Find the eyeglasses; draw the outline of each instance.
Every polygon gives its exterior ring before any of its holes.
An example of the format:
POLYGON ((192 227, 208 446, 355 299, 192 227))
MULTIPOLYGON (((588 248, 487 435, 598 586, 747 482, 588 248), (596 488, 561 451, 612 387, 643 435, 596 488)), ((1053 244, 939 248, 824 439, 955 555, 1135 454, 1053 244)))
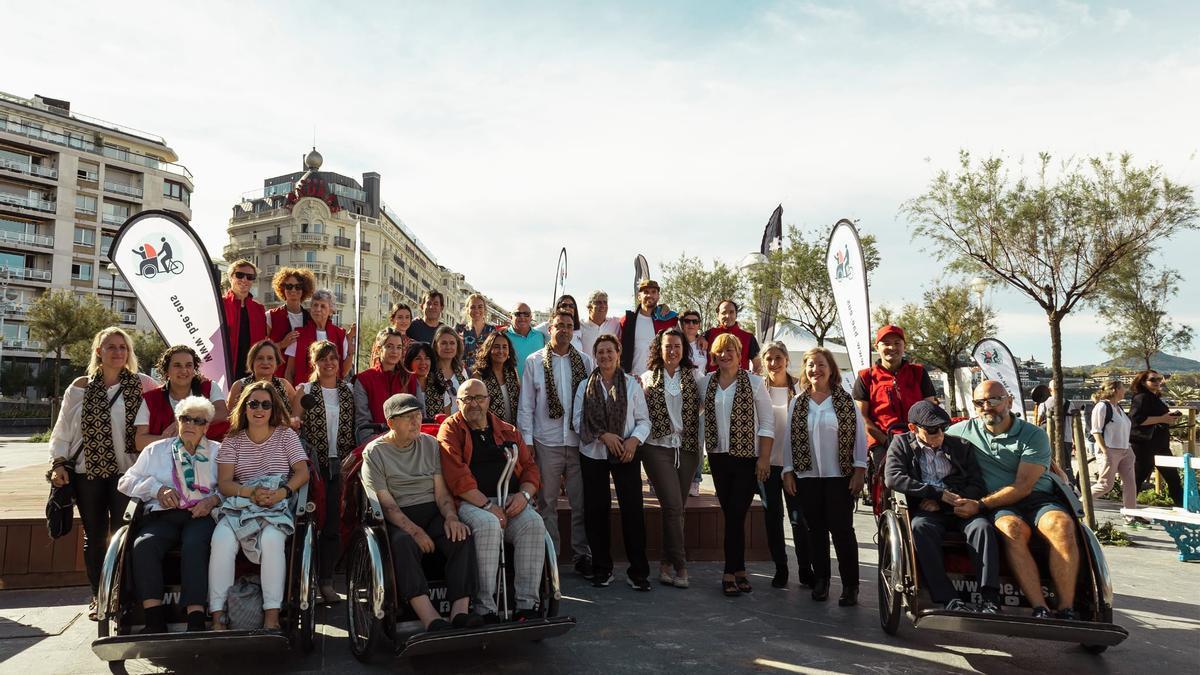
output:
POLYGON ((576 305, 572 303, 562 303, 557 307, 560 309, 575 309, 576 305))
POLYGON ((700 319, 690 319, 684 318, 686 319, 681 319, 681 323, 689 325, 695 325, 700 323, 700 319))
POLYGON ((973 399, 972 402, 975 408, 981 409, 985 407, 997 407, 1003 403, 1007 396, 994 396, 983 399, 973 399))
POLYGON ((943 433, 946 429, 946 425, 937 425, 933 426, 915 425, 926 433, 931 435, 935 435, 943 433))
POLYGON ((475 404, 482 403, 490 398, 485 394, 483 395, 478 395, 459 397, 459 401, 465 404, 475 404))
POLYGON ((303 284, 295 283, 284 283, 283 287, 285 291, 302 291, 304 288, 303 284))
POLYGON ((512 312, 512 316, 517 317, 527 317, 531 316, 531 312, 524 311, 519 311, 515 312, 512 312))
POLYGON ((1152 377, 1147 379, 1149 380, 1147 381, 1154 383, 1158 383, 1163 381, 1165 379, 1162 377, 1152 377))
POLYGON ((210 420, 203 418, 196 418, 186 415, 181 415, 178 420, 184 424, 199 426, 203 426, 208 424, 210 420))
POLYGON ((273 409, 273 402, 269 400, 262 400, 254 399, 247 402, 246 406, 251 409, 269 411, 273 409))
POLYGON ((255 273, 244 273, 244 272, 233 272, 233 277, 240 280, 247 280, 252 281, 256 280, 257 276, 255 273))

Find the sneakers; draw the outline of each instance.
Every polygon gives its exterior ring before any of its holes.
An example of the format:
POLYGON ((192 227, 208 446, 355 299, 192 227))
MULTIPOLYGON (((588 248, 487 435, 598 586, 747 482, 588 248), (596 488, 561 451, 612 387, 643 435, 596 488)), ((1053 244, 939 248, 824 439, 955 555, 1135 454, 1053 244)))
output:
POLYGON ((532 608, 526 609, 517 609, 513 616, 513 621, 518 622, 523 622, 540 618, 541 617, 537 610, 532 608))
POLYGON ((582 555, 575 558, 574 568, 577 574, 578 574, 585 579, 593 580, 594 574, 594 570, 591 557, 587 555, 582 555))
POLYGON ((468 613, 464 612, 454 616, 451 620, 452 627, 456 629, 477 628, 484 625, 484 617, 478 614, 468 613))
POLYGON ((991 601, 985 600, 978 605, 978 612, 982 614, 996 615, 1001 613, 999 605, 996 603, 991 601))
POLYGON ((853 586, 847 586, 843 587, 841 596, 838 602, 839 606, 846 607, 856 606, 858 603, 859 586, 855 585, 853 586))
POLYGON ((689 490, 689 497, 696 497, 700 496, 700 483, 696 482, 693 482, 689 490))
POLYGON ((614 579, 612 572, 607 572, 597 573, 591 578, 593 587, 608 587, 614 579))
POLYGON ((771 582, 772 588, 782 589, 787 587, 789 579, 789 571, 785 564, 784 566, 777 566, 775 574, 771 582))
POLYGON ((1058 610, 1055 614, 1055 618, 1062 620, 1077 621, 1078 617, 1073 607, 1068 607, 1058 610))
POLYGON ((964 601, 958 598, 955 598, 945 603, 944 609, 948 611, 969 612, 973 612, 974 608, 964 601))
POLYGON ((627 577, 627 581, 630 587, 634 590, 644 592, 651 591, 652 588, 647 578, 639 578, 627 577))
POLYGON ((1034 608, 1032 614, 1032 618, 1039 619, 1047 619, 1052 618, 1052 614, 1048 607, 1043 606, 1034 608))
POLYGON ((659 580, 661 584, 668 586, 674 585, 676 578, 673 572, 667 569, 660 569, 660 573, 659 580))

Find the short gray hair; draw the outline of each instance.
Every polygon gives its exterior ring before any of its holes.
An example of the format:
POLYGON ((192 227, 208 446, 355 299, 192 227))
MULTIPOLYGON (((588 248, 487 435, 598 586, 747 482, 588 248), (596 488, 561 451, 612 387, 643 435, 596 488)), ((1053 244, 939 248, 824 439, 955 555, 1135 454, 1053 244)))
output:
POLYGON ((174 411, 176 419, 186 414, 190 414, 203 412, 205 419, 212 420, 215 416, 215 408, 211 402, 206 398, 192 395, 184 398, 176 404, 174 411))
POLYGON ((590 308, 594 306, 596 300, 600 298, 608 299, 608 293, 602 290, 595 290, 589 295, 587 303, 587 307, 590 308))
POLYGON ((315 291, 311 297, 310 302, 319 300, 327 302, 332 306, 336 306, 332 292, 328 289, 322 288, 315 291))

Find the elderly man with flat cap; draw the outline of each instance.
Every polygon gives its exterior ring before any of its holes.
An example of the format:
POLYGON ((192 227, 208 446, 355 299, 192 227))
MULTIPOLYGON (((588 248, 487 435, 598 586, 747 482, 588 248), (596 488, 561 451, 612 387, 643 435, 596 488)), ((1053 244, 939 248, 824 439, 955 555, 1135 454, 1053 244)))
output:
POLYGON ((954 509, 961 501, 981 499, 987 492, 981 470, 972 445, 960 438, 945 435, 951 419, 941 407, 927 401, 919 401, 910 408, 907 416, 909 431, 893 436, 887 452, 884 479, 888 487, 905 495, 909 501, 911 524, 920 571, 934 602, 944 605, 947 610, 974 611, 975 607, 965 602, 949 581, 943 563, 942 543, 946 532, 961 532, 966 536, 982 600, 978 607, 980 612, 994 614, 999 612, 999 546, 996 534, 988 518, 978 513, 969 516, 956 514, 954 509))

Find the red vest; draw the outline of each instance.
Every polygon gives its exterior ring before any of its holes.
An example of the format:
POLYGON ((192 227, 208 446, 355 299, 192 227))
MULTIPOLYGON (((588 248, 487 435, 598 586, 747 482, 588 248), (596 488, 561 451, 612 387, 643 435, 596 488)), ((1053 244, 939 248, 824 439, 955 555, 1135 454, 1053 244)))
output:
MULTIPOLYGON (((296 348, 295 356, 291 357, 295 363, 292 383, 295 387, 302 383, 307 382, 312 371, 308 359, 308 350, 310 345, 317 340, 317 328, 315 323, 309 321, 299 331, 299 337, 294 344, 296 348)), ((346 335, 345 331, 330 321, 326 321, 327 339, 335 345, 340 363, 346 358, 343 349, 346 335)))
MULTIPOLYGON (((146 404, 149 412, 149 416, 147 432, 154 435, 161 435, 164 429, 175 421, 175 414, 169 399, 169 392, 167 384, 143 393, 143 400, 146 404)), ((224 437, 229 425, 227 421, 216 424, 210 424, 206 434, 207 438, 219 441, 224 437)), ((201 383, 200 390, 202 397, 211 398, 211 381, 206 380, 201 383)))
POLYGON ((383 403, 390 397, 399 393, 416 394, 416 379, 410 376, 403 370, 403 366, 398 364, 396 370, 390 373, 384 373, 378 365, 356 374, 356 382, 361 385, 367 394, 372 424, 386 424, 383 409, 383 403))
MULTIPOLYGON (((269 339, 278 345, 286 336, 292 330, 286 305, 282 305, 267 311, 270 321, 270 328, 269 339)), ((279 364, 274 376, 282 378, 285 376, 286 364, 285 360, 279 364)), ((302 310, 304 318, 302 323, 307 324, 311 322, 311 318, 306 310, 302 310)))
MULTIPOLYGON (((740 368, 747 371, 750 367, 750 349, 753 336, 736 324, 732 327, 717 326, 708 330, 705 334, 705 338, 708 342, 710 349, 717 336, 726 333, 731 333, 737 338, 741 346, 740 368)), ((717 370, 715 360, 710 357, 706 370, 711 373, 717 370)))
MULTIPOLYGON (((241 306, 233 293, 229 290, 223 298, 225 320, 228 343, 227 359, 230 365, 231 380, 234 373, 240 372, 246 365, 234 363, 238 356, 238 349, 240 334, 240 316, 241 306)), ((245 303, 249 319, 250 335, 249 345, 251 345, 267 337, 265 308, 251 296, 247 296, 245 303)))
MULTIPOLYGON (((870 368, 859 371, 858 376, 866 387, 869 397, 867 414, 881 430, 890 435, 907 431, 907 415, 911 406, 925 398, 921 390, 924 370, 922 365, 904 361, 898 371, 894 374, 876 361, 870 368)), ((879 443, 869 435, 869 445, 874 446, 879 443)))

